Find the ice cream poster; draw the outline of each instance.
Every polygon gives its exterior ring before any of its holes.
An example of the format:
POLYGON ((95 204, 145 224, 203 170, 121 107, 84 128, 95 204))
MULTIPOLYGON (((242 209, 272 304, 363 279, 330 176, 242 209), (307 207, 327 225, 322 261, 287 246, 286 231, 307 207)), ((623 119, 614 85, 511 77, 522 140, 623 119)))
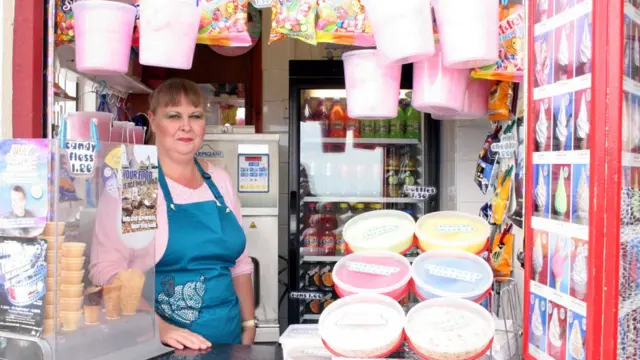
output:
POLYGON ((47 271, 46 258, 47 242, 40 240, 23 240, 4 240, 0 242, 0 330, 19 333, 24 335, 39 336, 42 329, 44 316, 42 299, 46 291, 45 279, 47 271))
POLYGON ((573 121, 574 117, 573 106, 573 93, 568 93, 557 96, 553 98, 553 126, 553 151, 565 151, 572 150, 573 146, 573 121))
POLYGON ((531 292, 531 299, 529 329, 529 344, 545 352, 546 346, 547 299, 531 292))
POLYGON ((576 56, 575 60, 576 66, 575 72, 576 77, 591 73, 592 49, 592 34, 590 17, 591 19, 591 14, 589 13, 581 17, 576 20, 576 56))
POLYGON ((546 352, 549 355, 555 360, 566 360, 566 342, 567 324, 568 312, 566 308, 549 300, 548 305, 547 313, 548 333, 547 339, 548 337, 546 352))
POLYGON ((589 205, 589 166, 585 164, 577 164, 573 166, 571 206, 571 221, 574 223, 584 225, 588 225, 589 205))
POLYGON ((0 236, 19 237, 34 237, 42 233, 48 215, 49 203, 48 188, 49 142, 45 139, 28 139, 20 140, 0 140, 0 236))
POLYGON ((534 240, 532 262, 533 260, 533 280, 541 284, 546 285, 548 284, 549 260, 548 262, 549 240, 549 235, 547 232, 539 230, 534 230, 534 240))
POLYGON ((585 358, 586 346, 585 342, 586 336, 586 318, 580 314, 569 311, 567 323, 568 339, 566 360, 582 360, 585 358))
POLYGON ((539 152, 546 151, 550 151, 552 134, 551 130, 552 118, 552 113, 551 109, 552 98, 544 98, 534 102, 534 114, 537 114, 537 118, 535 126, 535 151, 539 152))
POLYGON ((570 292, 571 296, 585 302, 586 291, 587 289, 588 275, 587 269, 588 263, 588 241, 573 238, 572 243, 571 261, 570 292))
POLYGON ((574 141, 574 150, 589 150, 589 142, 588 144, 590 129, 590 122, 591 88, 575 92, 575 111, 577 115, 575 122, 574 141))
POLYGON ((554 48, 552 41, 553 35, 552 37, 553 32, 549 31, 534 38, 534 80, 534 87, 541 87, 552 83, 552 79, 553 71, 552 71, 554 60, 553 52, 554 48))
POLYGON ((569 294, 569 267, 570 269, 569 257, 572 243, 570 238, 560 234, 550 233, 549 236, 549 258, 550 264, 549 281, 548 286, 555 289, 557 291, 565 294, 569 294))
POLYGON ((534 215, 540 217, 549 218, 550 210, 550 196, 549 196, 551 188, 550 177, 550 165, 546 164, 533 164, 534 173, 533 174, 534 178, 533 182, 534 186, 534 215))
POLYGON ((158 186, 158 166, 156 149, 152 146, 136 145, 122 145, 126 148, 122 152, 121 167, 122 165, 121 180, 122 184, 121 188, 122 210, 122 234, 144 231, 153 230, 157 229, 156 210, 158 186))

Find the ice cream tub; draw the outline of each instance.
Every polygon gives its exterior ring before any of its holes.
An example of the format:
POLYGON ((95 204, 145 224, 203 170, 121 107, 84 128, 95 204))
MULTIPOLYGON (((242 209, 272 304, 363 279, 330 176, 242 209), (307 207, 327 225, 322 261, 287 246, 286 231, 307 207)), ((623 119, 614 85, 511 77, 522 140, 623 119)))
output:
POLYGON ((401 64, 384 64, 377 55, 377 50, 357 50, 344 53, 341 60, 343 60, 348 112, 349 117, 359 119, 378 119, 393 118, 397 116, 398 106, 398 99, 400 92, 401 64))
POLYGON ((320 337, 318 326, 317 324, 295 324, 289 326, 281 336, 280 335, 279 342, 283 349, 283 353, 286 356, 288 349, 292 347, 302 346, 315 347, 323 347, 322 340, 320 337))
POLYGON ((332 360, 332 353, 327 350, 321 342, 319 345, 299 344, 290 346, 283 350, 284 360, 332 360))
POLYGON ((476 359, 482 357, 491 347, 495 332, 495 325, 491 313, 477 304, 469 300, 452 298, 440 298, 423 302, 413 307, 407 314, 404 328, 408 344, 416 354, 425 359, 447 360, 452 359, 476 359))
POLYGON ((445 114, 454 114, 463 111, 466 90, 470 79, 470 73, 469 69, 453 69, 445 67, 442 62, 441 55, 440 46, 438 43, 434 55, 424 60, 413 63, 413 85, 412 106, 419 111, 432 113, 445 114))
POLYGON ((490 227, 486 220, 480 217, 461 212, 451 211, 441 211, 424 215, 417 222, 415 228, 415 233, 418 245, 422 252, 438 249, 458 249, 473 253, 479 254, 485 251, 488 243, 490 232, 490 227))
POLYGON ((332 275, 336 293, 341 297, 357 294, 378 294, 385 295, 399 301, 408 293, 411 276, 411 265, 405 257, 396 253, 388 251, 365 251, 348 255, 339 260, 335 266, 332 275))
POLYGON ((411 275, 415 288, 415 294, 422 300, 444 297, 459 298, 480 302, 488 295, 493 282, 493 273, 491 268, 485 260, 474 254, 462 250, 452 249, 439 249, 423 253, 415 259, 411 267, 411 275))
POLYGON ((412 248, 415 226, 415 221, 412 216, 402 211, 394 210, 378 210, 358 215, 349 220, 345 225, 343 231, 343 238, 350 251, 355 252, 370 250, 385 250, 400 253, 405 253, 412 248))
POLYGON ((321 314, 319 321, 319 332, 326 349, 336 356, 354 358, 381 358, 389 355, 399 348, 404 340, 403 328, 405 321, 405 314, 400 304, 389 297, 378 294, 358 294, 339 299, 335 302, 321 314))

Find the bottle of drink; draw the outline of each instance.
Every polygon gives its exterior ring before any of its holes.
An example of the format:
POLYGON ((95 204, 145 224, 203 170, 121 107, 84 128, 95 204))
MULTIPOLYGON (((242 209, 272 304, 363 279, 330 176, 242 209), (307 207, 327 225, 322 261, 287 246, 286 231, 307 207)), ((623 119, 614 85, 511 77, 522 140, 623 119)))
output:
POLYGON ((390 119, 381 119, 379 120, 375 120, 375 138, 381 139, 388 138, 389 136, 390 119))
POLYGON ((319 212, 317 207, 317 203, 313 202, 309 203, 308 203, 307 207, 307 211, 305 213, 305 221, 304 228, 307 229, 315 226, 318 220, 318 218, 319 212))
POLYGON ((344 202, 339 204, 339 206, 337 216, 337 226, 340 227, 344 226, 350 219, 353 215, 352 215, 350 207, 348 203, 344 202))
POLYGON ((336 217, 334 208, 333 203, 328 202, 324 204, 323 203, 321 215, 322 215, 322 223, 327 223, 332 226, 334 230, 336 227, 336 217))
POLYGON ((346 138, 346 124, 347 118, 345 113, 343 109, 339 98, 334 98, 332 106, 328 116, 329 126, 329 137, 334 138, 346 138))
POLYGON ((313 115, 313 119, 320 122, 321 128, 322 137, 327 137, 329 128, 328 127, 328 114, 325 105, 325 99, 320 99, 316 108, 313 115))
POLYGON ((406 119, 405 112, 400 105, 398 108, 397 116, 390 120, 390 127, 389 134, 390 138, 403 138, 405 133, 405 127, 406 119))
POLYGON ((355 138, 359 138, 360 136, 360 124, 359 120, 347 116, 346 126, 346 130, 347 132, 351 131, 352 133, 352 137, 355 138))
POLYGON ((318 230, 315 226, 311 226, 303 231, 302 238, 301 255, 305 256, 308 255, 318 255, 319 247, 319 237, 318 230))
POLYGON ((381 203, 372 203, 368 206, 370 207, 370 211, 375 211, 384 209, 383 208, 383 204, 381 203))
POLYGON ((352 207, 352 213, 354 217, 361 214, 365 213, 365 204, 363 203, 355 203, 352 207))
POLYGON ((405 123, 406 121, 405 130, 405 138, 414 139, 420 139, 420 126, 422 119, 421 113, 414 108, 409 104, 406 110, 405 123))
POLYGON ((302 115, 303 121, 308 121, 313 120, 312 114, 311 111, 311 104, 310 97, 307 96, 305 99, 303 109, 303 113, 302 115))
POLYGON ((360 136, 363 138, 374 138, 375 136, 375 125, 378 120, 364 120, 360 121, 360 136))
POLYGON ((321 254, 327 256, 331 256, 335 255, 336 241, 336 235, 334 231, 336 229, 334 225, 329 221, 323 221, 323 223, 320 240, 320 248, 321 254))

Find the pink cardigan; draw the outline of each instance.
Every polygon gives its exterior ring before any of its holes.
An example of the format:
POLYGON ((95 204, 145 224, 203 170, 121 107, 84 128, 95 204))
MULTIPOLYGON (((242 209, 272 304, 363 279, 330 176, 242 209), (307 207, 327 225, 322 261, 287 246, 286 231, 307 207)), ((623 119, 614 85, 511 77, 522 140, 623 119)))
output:
MULTIPOLYGON (((96 223, 91 250, 91 259, 89 269, 89 278, 96 285, 106 285, 118 272, 131 268, 137 268, 145 272, 161 259, 167 246, 168 238, 168 226, 166 202, 160 188, 158 186, 157 215, 158 228, 155 235, 155 241, 145 248, 133 250, 127 247, 120 241, 116 225, 121 201, 117 198, 106 194, 100 198, 96 219, 96 223)), ((236 216, 240 224, 242 224, 242 218, 239 201, 230 176, 225 170, 215 167, 209 163, 202 166, 208 165, 208 170, 214 182, 220 191, 226 204, 236 216)), ((199 189, 189 189, 167 178, 167 182, 175 203, 183 204, 194 202, 215 200, 213 195, 205 182, 199 189)), ((253 270, 253 264, 245 249, 231 269, 233 277, 244 274, 251 274, 253 270)))

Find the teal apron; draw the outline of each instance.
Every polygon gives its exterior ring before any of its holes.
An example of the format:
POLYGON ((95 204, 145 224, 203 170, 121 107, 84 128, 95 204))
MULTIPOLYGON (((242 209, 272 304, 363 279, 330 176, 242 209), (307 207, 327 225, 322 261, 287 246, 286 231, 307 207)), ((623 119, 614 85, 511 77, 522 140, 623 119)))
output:
POLYGON ((197 168, 216 200, 177 205, 173 200, 161 167, 159 167, 159 183, 167 203, 168 226, 168 240, 166 249, 155 269, 155 302, 156 312, 166 321, 178 327, 185 328, 202 336, 213 344, 240 344, 242 331, 239 303, 233 284, 231 270, 246 247, 246 238, 242 228, 233 212, 227 207, 221 194, 208 173, 204 171, 200 164, 196 161, 197 168))

